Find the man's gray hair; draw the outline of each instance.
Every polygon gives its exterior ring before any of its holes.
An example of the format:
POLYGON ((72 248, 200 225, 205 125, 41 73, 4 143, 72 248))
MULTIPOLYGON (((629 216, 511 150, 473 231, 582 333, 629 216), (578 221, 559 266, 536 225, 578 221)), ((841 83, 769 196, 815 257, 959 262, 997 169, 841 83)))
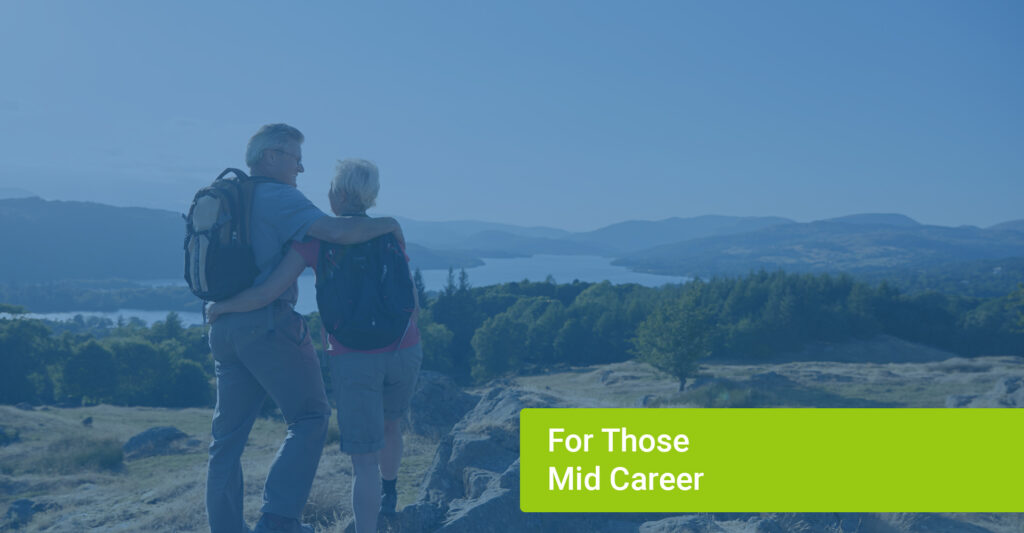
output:
POLYGON ((339 193, 344 193, 347 206, 362 208, 360 209, 365 210, 375 205, 375 201, 380 188, 378 167, 373 163, 363 159, 346 159, 338 162, 332 183, 330 193, 332 197, 337 198, 339 193))
POLYGON ((282 149, 289 141, 295 141, 301 144, 304 140, 304 135, 297 129, 287 124, 279 123, 264 125, 251 137, 247 145, 245 159, 248 166, 253 169, 261 162, 264 151, 270 149, 282 149))

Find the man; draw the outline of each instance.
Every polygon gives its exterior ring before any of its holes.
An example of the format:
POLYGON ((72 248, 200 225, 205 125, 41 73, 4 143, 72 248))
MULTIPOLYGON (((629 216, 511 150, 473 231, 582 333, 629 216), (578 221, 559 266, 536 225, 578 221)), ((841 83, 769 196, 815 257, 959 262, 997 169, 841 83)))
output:
MULTIPOLYGON (((281 410, 288 425, 288 434, 272 464, 264 486, 262 513, 255 532, 312 532, 312 528, 298 522, 309 493, 325 441, 330 412, 321 375, 321 369, 303 318, 293 310, 299 292, 295 283, 270 305, 250 312, 225 315, 210 326, 210 345, 215 359, 217 382, 217 401, 213 419, 208 471, 206 505, 212 533, 241 533, 249 531, 243 517, 243 480, 240 458, 254 422, 268 393, 281 410)), ((249 141, 245 158, 251 175, 271 178, 277 183, 259 183, 254 190, 251 220, 252 246, 260 273, 254 284, 262 284, 281 260, 290 242, 311 237, 341 244, 355 244, 393 231, 404 244, 399 225, 393 218, 329 217, 313 205, 295 186, 298 174, 303 172, 301 145, 305 138, 297 129, 283 123, 263 126, 249 141)))

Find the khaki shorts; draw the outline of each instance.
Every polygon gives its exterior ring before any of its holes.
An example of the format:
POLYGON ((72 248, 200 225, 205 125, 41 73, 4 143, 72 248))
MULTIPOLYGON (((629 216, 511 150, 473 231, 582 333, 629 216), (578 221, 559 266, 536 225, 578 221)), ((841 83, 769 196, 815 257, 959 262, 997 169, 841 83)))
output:
POLYGON ((402 417, 408 409, 422 360, 422 346, 419 342, 414 346, 386 353, 369 353, 353 352, 329 357, 333 386, 338 410, 337 417, 341 437, 339 446, 344 453, 359 454, 378 451, 384 447, 384 426, 386 420, 395 420, 402 417))

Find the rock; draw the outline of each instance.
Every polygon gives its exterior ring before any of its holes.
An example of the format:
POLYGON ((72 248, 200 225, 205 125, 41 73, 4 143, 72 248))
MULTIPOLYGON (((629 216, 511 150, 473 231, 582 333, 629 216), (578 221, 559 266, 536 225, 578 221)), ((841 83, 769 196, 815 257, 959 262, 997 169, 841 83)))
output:
POLYGON ((20 402, 15 405, 16 408, 20 410, 30 411, 34 411, 34 407, 30 404, 25 402, 20 402))
POLYGON ((179 442, 188 438, 188 435, 172 426, 162 426, 151 428, 130 438, 122 447, 126 459, 134 459, 152 456, 181 453, 185 451, 179 442))
POLYGON ((6 446, 13 443, 20 441, 20 432, 15 429, 8 429, 4 426, 0 426, 0 446, 6 446))
POLYGON ((691 515, 687 516, 680 516, 667 518, 662 520, 642 523, 637 533, 723 533, 729 531, 708 515, 691 515))
POLYGON ((867 533, 877 531, 874 527, 861 527, 863 515, 852 513, 801 513, 797 514, 770 514, 747 522, 754 527, 753 531, 760 533, 787 533, 791 532, 810 533, 833 533, 839 531, 853 533, 867 533))
POLYGON ((783 390, 797 386, 797 383, 787 377, 772 371, 768 372, 751 375, 748 382, 750 386, 764 390, 783 390))
POLYGON ((638 399, 636 405, 638 407, 646 407, 653 401, 658 397, 652 394, 646 394, 638 399))
POLYGON ((801 513, 777 514, 722 513, 677 516, 642 524, 639 529, 639 533, 836 533, 874 533, 882 531, 889 533, 898 533, 888 526, 879 528, 879 521, 869 514, 843 513, 801 513))
POLYGON ((992 530, 936 514, 911 514, 882 515, 890 526, 901 532, 912 533, 993 533, 992 530))
POLYGON ((959 408, 968 407, 973 400, 979 396, 976 395, 950 395, 946 397, 945 406, 947 408, 959 408))
POLYGON ((719 386, 735 386, 735 382, 727 379, 706 375, 698 375, 687 380, 684 387, 683 391, 690 391, 704 387, 719 386))
POLYGON ((442 490, 448 497, 459 498, 467 496, 462 483, 464 469, 468 467, 486 470, 498 474, 504 472, 519 457, 519 413, 523 408, 536 407, 568 407, 564 402, 551 395, 528 392, 520 389, 496 388, 490 390, 479 402, 452 430, 439 446, 432 470, 446 477, 445 483, 432 485, 428 482, 425 490, 442 490), (455 482, 452 487, 448 487, 447 481, 455 482))
POLYGON ((0 475, 0 495, 15 495, 25 490, 27 486, 25 482, 17 480, 18 479, 5 475, 0 475))
POLYGON ((11 503, 5 515, 5 517, 10 525, 16 528, 20 527, 30 522, 33 516, 38 510, 33 507, 37 504, 33 501, 28 499, 19 499, 11 503))
POLYGON ((93 418, 90 416, 82 420, 82 424, 87 427, 91 427, 93 422, 93 418))
POLYGON ((567 514, 557 513, 529 514, 521 512, 519 501, 519 414, 521 409, 531 407, 571 407, 562 400, 547 394, 506 387, 496 387, 485 394, 440 443, 418 502, 403 509, 393 517, 388 517, 386 530, 406 532, 435 531, 447 533, 527 532, 558 532, 599 531, 635 533, 643 519, 633 514, 567 514))
POLYGON ((414 433, 432 438, 439 438, 450 431, 453 426, 475 405, 480 398, 465 392, 450 378, 434 371, 421 371, 417 381, 417 385, 411 401, 409 421, 409 429, 414 433))
POLYGON ((947 397, 945 405, 948 408, 1007 408, 1024 407, 1024 378, 1017 376, 1000 378, 989 392, 979 395, 951 395, 947 397))
POLYGON ((478 498, 485 492, 487 488, 496 477, 494 473, 486 470, 479 469, 472 467, 467 467, 464 471, 464 478, 463 482, 469 498, 478 498))
MULTIPOLYGON (((834 513, 771 514, 725 513, 672 516, 668 514, 646 513, 523 513, 520 508, 519 416, 521 409, 535 407, 575 407, 564 400, 544 393, 499 386, 487 391, 479 401, 440 441, 417 502, 402 509, 395 515, 380 518, 379 530, 407 533, 431 532, 452 533, 526 532, 545 533, 592 531, 619 533, 819 533, 916 533, 925 531, 983 533, 989 531, 944 515, 890 515, 834 513)), ((752 379, 753 385, 763 387, 787 387, 793 382, 780 374, 766 373, 752 379)), ((1001 390, 1015 395, 1018 389, 1004 383, 1001 390)), ((351 522, 344 531, 355 531, 351 522)))

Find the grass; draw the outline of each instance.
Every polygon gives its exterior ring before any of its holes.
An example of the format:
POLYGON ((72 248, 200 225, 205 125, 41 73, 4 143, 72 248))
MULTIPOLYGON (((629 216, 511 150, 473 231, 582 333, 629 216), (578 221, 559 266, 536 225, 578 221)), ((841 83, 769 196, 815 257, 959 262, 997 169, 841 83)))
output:
POLYGON ((0 447, 6 446, 20 440, 20 433, 16 430, 10 430, 4 427, 0 427, 0 447))
POLYGON ((609 365, 576 368, 564 373, 514 378, 517 384, 526 389, 559 397, 575 405, 597 407, 792 407, 943 407, 948 395, 979 394, 989 391, 999 378, 1024 374, 1024 359, 1017 357, 982 357, 971 359, 955 358, 942 361, 918 363, 851 363, 810 361, 773 364, 703 364, 690 384, 699 377, 711 383, 679 392, 676 379, 645 364, 631 361, 609 365), (750 381, 752 377, 768 373, 779 374, 776 386, 758 386, 750 381))
POLYGON ((117 472, 122 470, 124 465, 124 454, 121 448, 123 444, 116 440, 108 438, 104 439, 86 438, 67 436, 53 442, 46 447, 45 455, 38 458, 32 465, 32 471, 43 472, 65 475, 89 471, 102 471, 117 472))
MULTIPOLYGON (((26 498, 52 507, 38 513, 20 532, 60 531, 209 531, 205 513, 205 481, 211 410, 116 407, 103 405, 66 409, 49 407, 28 412, 0 405, 0 424, 8 434, 18 433, 21 439, 0 448, 0 513, 16 499, 26 498), (153 426, 175 426, 204 443, 188 453, 123 461, 120 445, 132 436, 153 426), (86 417, 94 418, 90 428, 81 423, 86 417)), ((348 456, 339 452, 336 439, 324 451, 303 520, 317 524, 318 533, 340 531, 351 515, 350 498, 352 471, 348 456)), ((254 525, 259 516, 264 481, 270 465, 287 431, 285 423, 271 419, 259 419, 255 424, 242 459, 245 481, 244 502, 248 524, 254 525)), ((399 505, 408 505, 417 499, 423 475, 431 463, 437 441, 406 434, 405 456, 399 475, 399 505)), ((0 515, 0 530, 4 530, 5 521, 0 515)))

